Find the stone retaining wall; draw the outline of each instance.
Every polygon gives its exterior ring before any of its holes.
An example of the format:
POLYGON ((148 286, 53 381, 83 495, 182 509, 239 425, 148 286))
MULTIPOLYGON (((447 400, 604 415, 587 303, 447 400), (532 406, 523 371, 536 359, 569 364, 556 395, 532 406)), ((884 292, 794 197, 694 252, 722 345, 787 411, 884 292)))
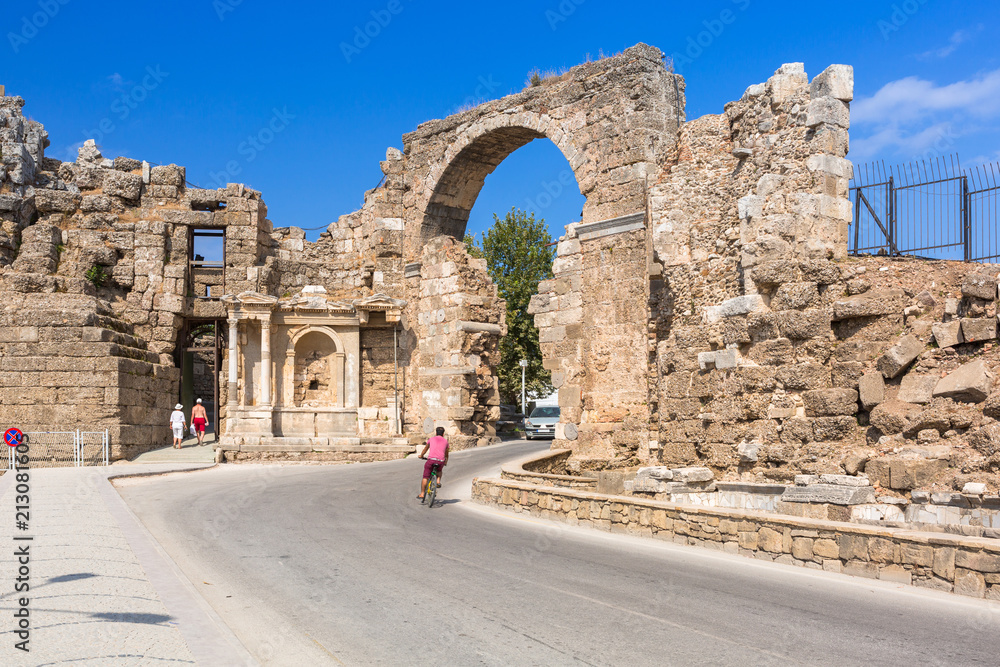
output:
POLYGON ((503 466, 501 470, 501 479, 518 481, 532 484, 570 488, 596 490, 598 482, 597 478, 561 474, 565 469, 565 464, 572 452, 571 450, 553 450, 511 465, 503 466))
POLYGON ((993 540, 765 514, 754 511, 686 506, 506 480, 474 479, 472 497, 476 502, 567 523, 712 549, 769 561, 930 588, 979 598, 1000 599, 1000 543, 993 540))

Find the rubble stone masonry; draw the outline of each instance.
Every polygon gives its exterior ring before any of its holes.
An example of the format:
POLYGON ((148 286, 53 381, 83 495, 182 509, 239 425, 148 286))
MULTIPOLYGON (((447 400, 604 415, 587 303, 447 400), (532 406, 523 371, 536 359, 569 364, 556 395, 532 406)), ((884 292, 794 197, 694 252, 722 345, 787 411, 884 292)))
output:
MULTIPOLYGON (((342 216, 312 243, 298 227, 273 227, 261 194, 238 183, 207 191, 188 184, 184 167, 105 157, 91 141, 71 163, 44 157, 48 136, 41 125, 24 117, 19 97, 0 97, 0 420, 34 430, 110 427, 116 458, 168 443, 167 416, 179 394, 180 348, 194 327, 215 322, 226 339, 224 294, 293 300, 309 285, 323 288, 327 303, 354 303, 376 297, 405 301, 399 323, 376 316, 360 332, 357 424, 339 424, 363 439, 388 439, 400 432, 415 444, 442 425, 459 448, 495 442, 497 344, 505 331, 504 308, 482 262, 470 256, 462 243, 469 214, 487 177, 509 154, 535 139, 551 140, 565 156, 587 201, 582 216, 560 239, 552 279, 542 283, 530 307, 563 412, 553 447, 569 449, 568 472, 664 464, 709 466, 720 479, 789 481, 798 473, 867 473, 883 493, 904 496, 920 489, 961 491, 969 483, 1000 489, 1000 398, 992 388, 997 371, 997 267, 911 259, 847 257, 850 110, 854 71, 836 64, 810 79, 800 64, 787 64, 716 114, 688 121, 684 112, 685 81, 666 67, 660 50, 640 44, 608 59, 582 64, 514 94, 418 127, 385 155, 382 185, 366 193, 361 209, 342 216), (224 232, 224 266, 203 267, 190 263, 193 230, 224 232)), ((218 407, 225 432, 229 386, 246 389, 246 378, 230 383, 224 340, 218 407)), ((315 395, 331 395, 329 379, 313 373, 317 387, 315 395)), ((282 376, 270 367, 250 381, 282 376)))

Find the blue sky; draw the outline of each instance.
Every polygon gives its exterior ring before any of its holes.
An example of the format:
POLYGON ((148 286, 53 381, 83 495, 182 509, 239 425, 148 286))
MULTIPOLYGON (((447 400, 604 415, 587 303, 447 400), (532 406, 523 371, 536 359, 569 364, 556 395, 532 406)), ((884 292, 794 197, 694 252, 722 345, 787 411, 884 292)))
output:
MULTIPOLYGON (((426 120, 443 117, 474 101, 521 91, 531 69, 558 70, 644 41, 676 56, 677 68, 687 79, 688 118, 718 112, 751 84, 763 81, 783 63, 802 61, 812 77, 831 63, 851 63, 857 72, 851 159, 898 162, 957 151, 965 164, 1000 160, 1000 58, 996 49, 1000 4, 994 1, 876 0, 816 3, 751 0, 718 0, 695 3, 576 0, 429 3, 406 0, 279 4, 257 0, 193 0, 159 3, 71 0, 7 0, 3 14, 0 83, 27 100, 26 113, 45 124, 53 141, 47 154, 69 161, 84 138, 95 137, 108 157, 120 155, 187 166, 188 180, 208 188, 232 180, 262 190, 275 226, 322 227, 362 205, 364 191, 379 183, 386 146, 402 147, 401 136, 426 120)), ((578 219, 583 202, 564 158, 552 143, 540 139, 512 155, 488 180, 470 220, 469 232, 483 232, 496 212, 532 206, 558 237, 564 224, 578 219)))

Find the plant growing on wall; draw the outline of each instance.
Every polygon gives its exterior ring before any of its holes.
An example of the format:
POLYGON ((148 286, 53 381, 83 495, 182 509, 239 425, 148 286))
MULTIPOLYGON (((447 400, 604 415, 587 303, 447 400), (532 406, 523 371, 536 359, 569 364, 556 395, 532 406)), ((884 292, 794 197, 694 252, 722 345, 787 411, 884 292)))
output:
POLYGON ((466 241, 471 255, 486 259, 489 275, 498 288, 499 296, 506 301, 508 334, 500 341, 501 360, 498 369, 501 402, 520 405, 521 387, 521 360, 525 359, 529 362, 525 375, 526 390, 530 398, 545 397, 553 390, 550 372, 543 368, 539 342, 539 332, 527 310, 531 297, 537 293, 539 282, 552 278, 552 265, 555 258, 555 248, 548 245, 553 242, 543 219, 536 220, 534 214, 513 208, 501 219, 494 213, 494 223, 481 240, 466 235, 466 241))
POLYGON ((103 287, 108 281, 110 277, 103 266, 95 265, 85 272, 85 278, 97 287, 103 287))

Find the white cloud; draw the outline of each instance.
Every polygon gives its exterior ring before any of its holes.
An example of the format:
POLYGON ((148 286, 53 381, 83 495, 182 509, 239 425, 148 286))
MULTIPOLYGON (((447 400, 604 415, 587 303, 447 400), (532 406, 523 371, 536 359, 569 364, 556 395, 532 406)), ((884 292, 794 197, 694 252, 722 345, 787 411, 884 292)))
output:
POLYGON ((983 117, 991 117, 1000 114, 1000 68, 972 80, 961 81, 940 87, 934 83, 917 77, 909 77, 888 83, 871 97, 857 100, 852 107, 852 120, 860 124, 893 121, 904 122, 914 120, 940 111, 957 111, 983 117))
POLYGON ((916 57, 922 60, 929 60, 935 58, 945 58, 949 56, 957 50, 961 44, 967 41, 971 38, 971 34, 967 31, 963 30, 958 30, 951 36, 947 45, 943 47, 924 52, 916 57))
POLYGON ((852 106, 852 122, 853 128, 852 157, 864 159, 875 157, 914 157, 951 152, 959 138, 991 127, 1000 117, 1000 68, 974 78, 943 85, 913 76, 888 83, 870 97, 859 98, 852 106))

